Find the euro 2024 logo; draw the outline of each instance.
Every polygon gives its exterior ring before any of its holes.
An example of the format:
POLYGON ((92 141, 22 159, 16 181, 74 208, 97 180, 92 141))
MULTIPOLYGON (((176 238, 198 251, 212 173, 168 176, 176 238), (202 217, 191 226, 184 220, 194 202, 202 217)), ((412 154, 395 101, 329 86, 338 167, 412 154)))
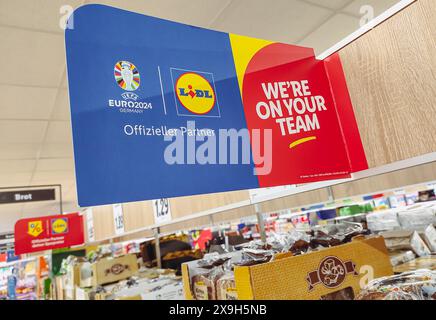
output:
POLYGON ((116 63, 114 67, 114 77, 116 82, 118 86, 126 92, 122 93, 121 97, 125 100, 109 99, 108 103, 109 107, 117 107, 120 112, 137 113, 143 113, 144 110, 148 109, 152 109, 152 104, 147 102, 142 101, 138 101, 139 97, 137 93, 132 93, 140 87, 141 81, 141 77, 138 68, 132 63, 128 61, 122 60, 116 63))

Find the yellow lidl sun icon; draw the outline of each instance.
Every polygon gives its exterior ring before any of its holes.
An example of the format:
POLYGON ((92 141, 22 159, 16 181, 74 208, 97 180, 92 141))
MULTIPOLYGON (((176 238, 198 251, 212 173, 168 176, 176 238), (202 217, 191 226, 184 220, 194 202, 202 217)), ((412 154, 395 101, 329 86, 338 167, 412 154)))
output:
POLYGON ((193 113, 193 114, 202 115, 209 113, 213 108, 216 102, 216 98, 214 90, 210 82, 206 78, 199 74, 194 72, 187 72, 180 75, 176 82, 175 87, 176 95, 180 104, 189 111, 193 113))
POLYGON ((29 221, 28 224, 28 229, 27 233, 31 236, 36 237, 40 235, 44 230, 43 229, 42 221, 40 220, 36 220, 38 221, 29 221))
POLYGON ((59 234, 66 233, 68 230, 68 220, 65 218, 60 218, 56 219, 52 219, 51 221, 52 229, 52 234, 59 234))

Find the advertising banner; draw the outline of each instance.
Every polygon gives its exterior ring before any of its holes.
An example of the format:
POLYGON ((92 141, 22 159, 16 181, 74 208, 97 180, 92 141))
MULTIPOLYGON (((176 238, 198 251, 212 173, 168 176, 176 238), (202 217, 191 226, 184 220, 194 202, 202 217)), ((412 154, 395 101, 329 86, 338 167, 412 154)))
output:
POLYGON ((350 177, 350 173, 367 168, 366 161, 339 57, 334 55, 324 61, 316 60, 313 49, 262 40, 199 28, 100 5, 85 5, 73 12, 74 28, 66 30, 66 51, 78 196, 80 206, 97 205, 294 184, 350 177))
POLYGON ((49 216, 21 219, 16 222, 14 231, 15 235, 15 255, 60 248, 64 248, 76 245, 80 245, 84 243, 84 229, 82 216, 77 213, 49 216))

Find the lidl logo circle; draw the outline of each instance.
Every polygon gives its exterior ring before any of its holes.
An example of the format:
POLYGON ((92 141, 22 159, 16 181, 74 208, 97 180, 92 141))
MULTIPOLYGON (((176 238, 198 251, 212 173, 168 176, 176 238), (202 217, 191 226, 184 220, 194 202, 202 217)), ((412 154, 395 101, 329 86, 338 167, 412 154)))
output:
POLYGON ((114 71, 114 76, 117 83, 119 87, 127 91, 135 91, 140 85, 140 76, 139 72, 134 64, 130 62, 126 61, 120 61, 115 64, 114 71))
POLYGON ((176 95, 181 105, 189 111, 198 115, 203 115, 209 113, 213 108, 216 102, 216 96, 212 85, 206 78, 199 74, 194 72, 186 72, 179 76, 180 77, 176 80, 175 89, 176 95))
POLYGON ((52 222, 52 234, 62 234, 68 232, 68 220, 65 218, 59 218, 57 219, 52 219, 51 224, 52 222))

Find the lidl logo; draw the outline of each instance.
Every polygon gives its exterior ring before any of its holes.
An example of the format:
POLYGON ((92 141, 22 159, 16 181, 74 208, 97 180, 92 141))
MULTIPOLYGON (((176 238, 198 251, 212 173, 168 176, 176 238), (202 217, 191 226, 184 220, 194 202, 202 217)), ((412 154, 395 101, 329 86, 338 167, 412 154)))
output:
POLYGON ((198 116, 219 117, 220 113, 216 93, 214 81, 212 73, 194 71, 171 68, 171 74, 174 86, 175 102, 178 115, 187 116, 198 116))
POLYGON ((36 220, 38 221, 29 221, 28 224, 28 229, 27 233, 31 236, 33 237, 37 237, 44 231, 43 228, 42 221, 40 220, 36 220))
POLYGON ((114 69, 114 76, 117 83, 119 87, 127 91, 135 91, 140 85, 140 76, 139 72, 134 64, 130 62, 126 61, 120 61, 115 64, 114 69))
POLYGON ((53 234, 60 234, 67 233, 68 231, 68 219, 66 218, 58 218, 56 219, 51 219, 52 233, 53 234))

